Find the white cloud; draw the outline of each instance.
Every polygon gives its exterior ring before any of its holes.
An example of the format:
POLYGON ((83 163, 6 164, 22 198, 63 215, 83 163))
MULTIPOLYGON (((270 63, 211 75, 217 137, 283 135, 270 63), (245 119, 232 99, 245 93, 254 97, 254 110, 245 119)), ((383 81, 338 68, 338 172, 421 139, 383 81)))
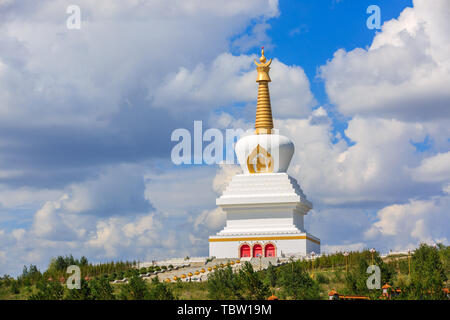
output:
POLYGON ((389 243, 390 246, 397 248, 405 248, 411 244, 416 245, 421 242, 431 243, 436 242, 442 242, 448 245, 448 231, 450 228, 448 209, 450 205, 450 197, 445 196, 443 197, 434 197, 428 200, 411 200, 407 203, 403 204, 394 204, 386 207, 378 212, 377 217, 378 221, 373 224, 371 228, 367 230, 365 235, 366 239, 371 240, 381 238, 384 243, 389 243))
MULTIPOLYGON (((310 111, 316 104, 303 69, 274 60, 271 72, 271 95, 276 127, 295 142, 296 151, 289 170, 316 206, 306 217, 307 229, 321 238, 324 251, 387 246, 402 248, 413 246, 422 241, 448 241, 448 222, 449 194, 448 152, 450 128, 447 117, 449 72, 448 21, 443 14, 447 2, 415 1, 415 9, 406 9, 398 20, 387 22, 368 50, 338 51, 322 71, 330 98, 343 114, 352 116, 343 137, 334 133, 332 120, 323 106, 310 111), (428 136, 433 145, 426 153, 419 153, 411 142, 421 143, 428 136)), ((173 1, 140 1, 114 2, 106 1, 80 1, 84 22, 80 31, 68 32, 64 26, 65 3, 36 2, 34 12, 3 11, 0 16, 8 17, 0 22, 0 122, 30 130, 32 137, 51 127, 51 135, 44 135, 44 141, 59 135, 58 126, 73 126, 78 136, 86 132, 80 128, 100 127, 105 132, 115 132, 127 147, 135 144, 154 153, 157 145, 140 145, 136 140, 150 137, 139 129, 136 137, 124 137, 124 128, 133 127, 139 118, 150 119, 148 126, 159 125, 154 117, 158 110, 168 110, 178 116, 205 116, 211 126, 249 128, 253 118, 257 87, 251 56, 226 54, 230 36, 241 32, 255 18, 264 19, 278 15, 277 1, 206 3, 186 1, 177 6, 173 1), (235 103, 245 104, 246 119, 231 112, 214 113, 214 108, 235 103), (143 103, 149 114, 131 112, 143 103), (114 118, 123 107, 127 111, 114 118)), ((44 267, 50 257, 60 254, 86 255, 95 261, 115 259, 149 260, 158 257, 207 255, 207 236, 220 229, 224 222, 224 214, 215 204, 215 199, 240 169, 234 166, 208 167, 161 168, 160 164, 143 168, 140 157, 122 160, 136 164, 115 164, 108 153, 94 145, 88 151, 95 155, 106 153, 104 163, 97 159, 89 176, 70 178, 75 181, 52 188, 0 186, 1 206, 12 210, 31 205, 39 207, 33 213, 32 224, 0 229, 0 272, 17 273, 23 264, 36 263, 44 267)), ((54 147, 42 151, 68 162, 80 151, 62 139, 69 149, 54 153, 54 147)), ((266 23, 258 20, 252 34, 240 38, 250 42, 265 39, 266 23)), ((2 167, 1 179, 27 178, 30 171, 2 167)), ((2 136, 2 150, 13 150, 21 140, 2 136)), ((44 175, 59 171, 59 166, 53 165, 44 175)), ((3 152, 0 159, 4 164, 8 158, 3 152)), ((164 117, 161 126, 172 123, 164 117)), ((123 148, 118 153, 128 153, 131 149, 123 148)), ((19 3, 9 2, 8 10, 19 3)))
POLYGON ((233 165, 221 164, 214 178, 212 186, 214 191, 220 196, 231 181, 232 177, 237 174, 242 174, 242 170, 239 165, 233 165))
POLYGON ((420 165, 412 170, 412 174, 413 178, 417 181, 432 182, 437 182, 446 181, 450 180, 450 151, 446 153, 439 153, 433 156, 423 159, 420 165))
POLYGON ((215 206, 216 195, 212 189, 215 168, 187 168, 181 171, 173 170, 169 172, 144 172, 141 166, 119 166, 111 167, 98 177, 67 187, 66 192, 58 199, 46 202, 34 213, 32 225, 22 228, 17 228, 10 231, 0 229, 0 246, 7 249, 7 258, 0 261, 0 272, 15 274, 20 271, 22 265, 31 263, 36 264, 41 268, 45 267, 51 257, 68 254, 85 255, 93 261, 103 261, 115 259, 147 260, 177 256, 207 255, 207 236, 223 224, 224 216, 215 206), (149 205, 136 210, 129 204, 130 198, 137 203, 144 201, 149 205), (110 204, 105 205, 104 199, 110 199, 110 204), (157 199, 155 204, 150 205, 151 199, 157 199), (193 248, 192 237, 197 239, 193 248), (129 212, 125 208, 130 207, 129 212))
POLYGON ((312 209, 305 217, 305 227, 307 231, 320 238, 323 245, 332 246, 338 245, 341 246, 350 246, 355 243, 361 243, 364 233, 364 231, 370 227, 371 223, 369 215, 359 208, 325 208, 312 209))
POLYGON ((195 221, 194 225, 197 229, 199 226, 206 227, 210 230, 217 230, 222 228, 225 224, 226 213, 219 207, 216 208, 211 210, 206 210, 201 213, 195 220, 195 221))
MULTIPOLYGON (((168 108, 173 112, 181 112, 189 106, 189 110, 209 110, 235 102, 256 102, 257 93, 256 72, 253 62, 257 55, 246 55, 234 56, 228 53, 223 53, 216 58, 209 67, 199 63, 192 71, 183 67, 176 73, 169 75, 161 86, 155 89, 151 96, 153 100, 153 107, 168 108)), ((302 68, 295 66, 288 66, 275 59, 272 64, 271 78, 273 82, 270 84, 272 103, 277 108, 273 108, 275 117, 300 116, 305 116, 309 114, 312 107, 316 102, 310 90, 309 82, 302 68)))
POLYGON ((246 26, 255 18, 266 19, 278 15, 278 1, 262 0, 245 2, 234 0, 228 1, 226 5, 217 1, 199 2, 194 0, 182 1, 114 1, 104 0, 94 1, 84 0, 76 2, 81 10, 82 21, 80 30, 67 30, 65 21, 68 17, 65 10, 72 1, 52 1, 46 0, 22 6, 18 2, 10 4, 9 10, 4 11, 0 24, 0 44, 2 48, 0 59, 0 119, 6 123, 12 120, 19 124, 25 120, 28 127, 68 124, 82 126, 105 126, 110 117, 118 112, 127 100, 133 100, 137 87, 149 90, 158 85, 162 77, 183 67, 189 67, 203 61, 212 59, 227 48, 229 37, 244 31, 246 26))
POLYGON ((69 212, 86 214, 103 215, 109 216, 113 215, 139 213, 147 212, 151 207, 149 203, 144 197, 144 187, 143 168, 138 165, 120 165, 112 167, 106 167, 100 172, 98 177, 84 182, 80 184, 73 184, 68 188, 71 195, 63 204, 65 210, 69 212))
POLYGON ((67 194, 58 201, 50 201, 46 202, 42 208, 36 212, 34 217, 33 230, 36 235, 40 237, 49 238, 70 240, 75 240, 76 237, 73 231, 68 224, 64 221, 64 217, 58 214, 58 211, 61 207, 61 202, 67 199, 67 194))
POLYGON ((120 254, 119 248, 127 247, 131 245, 131 239, 124 237, 122 231, 121 233, 121 228, 124 222, 122 219, 116 217, 107 219, 106 221, 101 220, 97 222, 95 235, 90 239, 89 239, 87 245, 95 249, 101 249, 104 256, 108 258, 112 258, 120 254))
POLYGON ((0 205, 7 208, 11 208, 23 206, 29 206, 35 204, 40 204, 46 201, 51 199, 55 200, 61 197, 61 192, 58 190, 43 189, 26 187, 14 188, 9 187, 4 185, 0 185, 0 205))
POLYGON ((247 51, 252 48, 260 46, 262 43, 267 48, 271 47, 271 40, 265 32, 271 28, 270 24, 263 22, 260 23, 256 23, 249 34, 245 34, 240 37, 232 42, 232 46, 237 48, 241 51, 247 51))
POLYGON ((450 82, 450 43, 446 31, 450 26, 446 14, 450 8, 448 1, 434 1, 414 0, 414 8, 406 8, 398 18, 385 23, 382 31, 376 35, 371 46, 367 50, 358 48, 350 52, 338 50, 327 64, 321 68, 321 76, 325 81, 327 93, 331 101, 337 105, 339 112, 351 117, 344 135, 353 143, 349 144, 339 135, 333 137, 331 123, 319 108, 322 121, 314 121, 314 114, 308 119, 292 119, 276 122, 294 141, 296 150, 290 172, 296 176, 308 196, 320 206, 307 217, 311 230, 326 241, 324 250, 371 247, 403 249, 417 246, 418 242, 448 241, 448 196, 441 196, 448 191, 448 184, 449 110, 450 95, 447 87, 450 82), (426 152, 419 152, 411 143, 420 144, 427 139, 432 143, 426 152))
POLYGON ((321 68, 321 76, 325 80, 327 93, 331 100, 344 115, 371 115, 379 117, 395 117, 401 119, 415 120, 449 118, 450 112, 448 105, 450 98, 450 92, 447 87, 450 82, 450 42, 445 30, 450 30, 450 21, 447 14, 450 9, 450 3, 445 0, 430 1, 424 0, 414 0, 414 8, 405 8, 399 18, 386 22, 383 26, 382 31, 376 35, 371 46, 366 50, 360 48, 347 52, 343 49, 336 51, 332 60, 321 68))
POLYGON ((346 252, 353 251, 361 251, 368 248, 366 244, 362 242, 358 242, 358 243, 345 244, 341 245, 323 245, 321 248, 321 252, 324 253, 328 253, 343 252, 348 251, 346 252))
POLYGON ((175 169, 171 171, 157 174, 151 172, 145 175, 146 183, 145 196, 152 204, 157 211, 168 217, 179 217, 186 216, 193 213, 202 211, 206 208, 211 208, 215 206, 215 194, 211 187, 214 178, 215 168, 203 167, 194 167, 187 169, 175 169))
MULTIPOLYGON (((189 248, 191 233, 178 230, 193 230, 196 216, 215 207, 215 194, 211 189, 214 171, 207 168, 191 168, 164 174, 144 174, 140 162, 149 156, 161 157, 162 140, 151 140, 155 136, 164 136, 160 129, 179 121, 153 109, 148 98, 167 75, 225 59, 230 37, 241 36, 255 20, 257 25, 247 38, 249 43, 265 39, 265 20, 278 15, 278 2, 274 0, 209 2, 187 1, 93 1, 82 0, 77 3, 81 8, 82 22, 80 30, 68 30, 65 23, 67 7, 72 1, 48 1, 28 2, 26 6, 16 1, 3 2, 0 14, 0 111, 2 153, 0 159, 2 185, 0 199, 1 209, 6 209, 8 228, 0 233, 0 247, 7 249, 6 259, 0 259, 0 272, 17 273, 23 264, 36 263, 43 268, 50 257, 60 254, 88 255, 94 259, 130 259, 206 252, 204 247, 189 248), (26 218, 15 218, 10 228, 11 216, 26 207, 32 213, 26 218), (148 128, 155 128, 151 135, 148 128)), ((228 61, 246 60, 249 56, 231 57, 228 61)), ((208 118, 203 111, 197 116, 208 118)))
MULTIPOLYGON (((213 113, 208 120, 208 124, 210 127, 222 129, 236 129, 234 130, 241 129, 245 131, 243 132, 250 130, 254 127, 254 123, 250 122, 243 118, 237 118, 226 112, 222 112, 219 114, 213 113)), ((254 108, 253 105, 247 109, 254 108)))
POLYGON ((450 183, 446 184, 443 188, 443 192, 449 195, 450 195, 450 183))
POLYGON ((308 119, 292 119, 275 121, 281 133, 290 137, 294 142, 296 149, 290 168, 290 173, 297 177, 307 196, 315 200, 331 205, 360 205, 378 203, 388 203, 402 198, 406 200, 413 194, 423 192, 423 188, 415 184, 415 191, 411 184, 412 180, 408 168, 417 166, 422 158, 410 141, 422 140, 426 135, 425 127, 417 123, 402 122, 395 120, 356 118, 350 120, 345 134, 354 144, 350 145, 342 138, 337 139, 336 143, 330 142, 333 137, 331 123, 323 110, 319 109, 308 119))

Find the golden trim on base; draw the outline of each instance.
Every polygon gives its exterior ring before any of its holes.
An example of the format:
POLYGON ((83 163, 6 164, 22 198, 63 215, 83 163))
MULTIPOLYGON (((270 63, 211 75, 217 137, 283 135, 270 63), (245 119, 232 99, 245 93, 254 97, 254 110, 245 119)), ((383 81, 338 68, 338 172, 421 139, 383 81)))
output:
POLYGON ((210 237, 209 242, 217 242, 238 241, 254 241, 275 240, 291 240, 306 239, 310 241, 320 245, 320 241, 310 238, 312 237, 304 236, 295 236, 275 237, 271 237, 267 236, 269 237, 253 237, 225 238, 211 238, 210 237))

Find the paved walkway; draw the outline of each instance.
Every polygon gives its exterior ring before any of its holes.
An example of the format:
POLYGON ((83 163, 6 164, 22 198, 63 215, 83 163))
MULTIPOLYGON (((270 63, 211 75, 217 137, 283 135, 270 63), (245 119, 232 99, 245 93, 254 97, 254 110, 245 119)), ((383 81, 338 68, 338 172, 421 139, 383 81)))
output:
MULTIPOLYGON (((160 281, 173 282, 179 279, 184 282, 193 281, 206 281, 209 274, 221 266, 225 266, 229 263, 233 270, 236 271, 240 269, 248 260, 256 271, 267 269, 270 263, 275 266, 287 263, 286 259, 274 257, 263 257, 261 258, 243 258, 240 260, 236 258, 234 259, 215 259, 205 264, 203 263, 193 263, 187 266, 181 266, 177 269, 161 272, 155 275, 141 275, 142 278, 149 281, 157 276, 160 281)), ((127 282, 126 278, 125 281, 116 281, 113 283, 122 283, 127 282)))

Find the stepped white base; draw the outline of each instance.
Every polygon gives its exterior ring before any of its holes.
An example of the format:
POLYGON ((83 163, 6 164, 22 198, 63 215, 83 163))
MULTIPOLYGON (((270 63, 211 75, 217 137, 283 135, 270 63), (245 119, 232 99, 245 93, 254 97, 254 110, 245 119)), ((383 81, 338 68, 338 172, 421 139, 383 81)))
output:
POLYGON ((278 257, 293 254, 308 254, 312 252, 320 253, 320 240, 305 231, 303 221, 306 214, 312 208, 312 204, 307 200, 296 180, 285 173, 265 173, 261 174, 240 174, 233 177, 223 194, 216 202, 226 213, 226 226, 218 233, 209 239, 210 256, 218 258, 229 258, 242 257, 242 246, 250 246, 250 255, 254 257, 254 247, 260 245, 262 248, 261 256, 266 256, 266 245, 272 245, 274 249, 269 253, 278 257))

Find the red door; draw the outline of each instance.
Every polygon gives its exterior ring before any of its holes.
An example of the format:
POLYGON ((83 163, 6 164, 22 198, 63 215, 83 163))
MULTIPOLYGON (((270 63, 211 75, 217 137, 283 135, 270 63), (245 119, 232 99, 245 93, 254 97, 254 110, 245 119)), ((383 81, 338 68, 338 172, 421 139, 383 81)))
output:
POLYGON ((251 255, 250 251, 251 253, 250 246, 248 245, 242 245, 240 249, 240 255, 241 259, 243 257, 250 257, 251 255))
POLYGON ((275 255, 275 246, 272 244, 267 244, 265 247, 265 257, 274 257, 275 255))
POLYGON ((262 251, 262 246, 258 244, 255 244, 253 247, 253 257, 257 257, 262 256, 263 252, 262 251))

